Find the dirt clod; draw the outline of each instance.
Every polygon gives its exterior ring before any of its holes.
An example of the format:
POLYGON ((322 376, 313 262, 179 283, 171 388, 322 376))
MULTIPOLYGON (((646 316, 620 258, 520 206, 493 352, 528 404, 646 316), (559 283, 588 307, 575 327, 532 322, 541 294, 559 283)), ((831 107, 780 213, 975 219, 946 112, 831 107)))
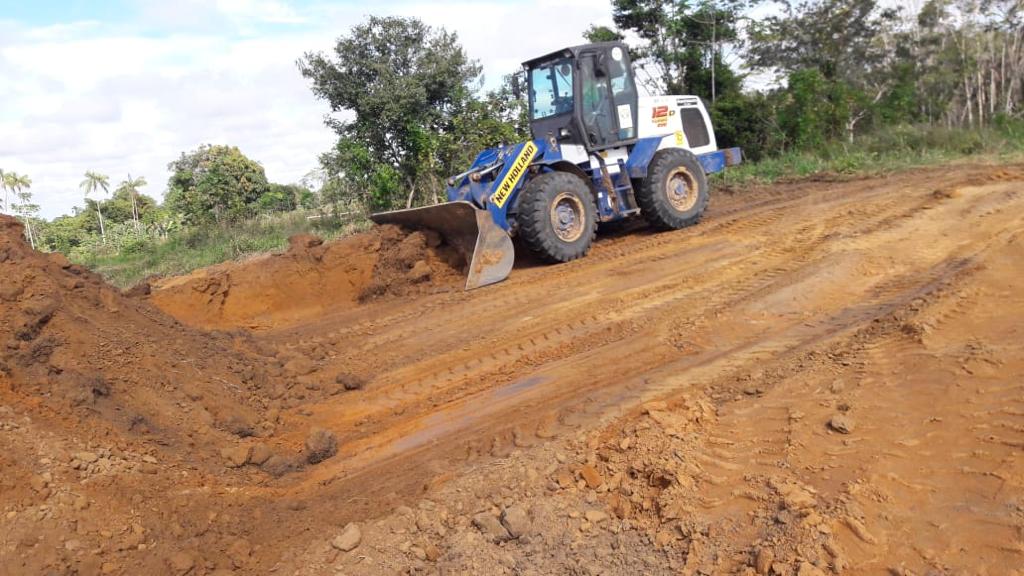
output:
POLYGON ((580 477, 585 481, 587 486, 592 489, 595 489, 602 485, 603 479, 600 473, 591 465, 588 464, 581 467, 579 471, 580 477))
POLYGON ((856 426, 855 420, 847 414, 841 413, 832 416, 829 421, 828 424, 831 429, 843 434, 850 434, 855 430, 856 426))
POLYGON ((237 446, 226 447, 221 450, 221 455, 227 466, 235 468, 243 466, 250 461, 251 447, 247 445, 239 445, 237 446))
POLYGON ((520 505, 514 505, 505 509, 502 513, 500 521, 502 525, 507 531, 512 538, 519 538, 529 532, 531 523, 527 513, 520 505))
POLYGON ((270 457, 259 467, 265 472, 275 477, 280 477, 285 475, 302 469, 306 461, 298 456, 290 456, 277 454, 270 457))
POLYGON ((168 557, 167 563, 169 567, 174 573, 179 575, 186 574, 192 570, 195 565, 195 561, 191 555, 185 552, 178 551, 168 557))
POLYGON ((310 234, 299 234, 288 237, 289 251, 298 251, 307 250, 321 245, 325 242, 321 238, 310 234))
POLYGON ((345 372, 338 374, 335 380, 337 384, 341 384, 344 389, 349 391, 362 389, 365 385, 365 379, 364 379, 352 373, 345 372))
POLYGON ((472 521, 473 525, 489 540, 493 542, 501 542, 509 539, 511 536, 498 517, 488 512, 482 512, 473 516, 472 521))
POLYGON ((331 544, 336 549, 346 552, 353 550, 360 545, 362 538, 362 532, 359 526, 354 523, 349 523, 344 528, 341 533, 332 539, 331 544))
POLYGON ((335 434, 328 430, 317 428, 312 430, 305 442, 305 455, 306 461, 310 464, 317 464, 325 460, 334 456, 337 452, 337 439, 335 434))
POLYGON ((419 260, 412 266, 407 274, 407 277, 410 282, 417 283, 423 282, 430 279, 432 272, 430 265, 425 260, 419 260))
POLYGON ((757 574, 764 576, 764 575, 768 575, 774 561, 775 556, 772 550, 767 547, 762 547, 757 550, 754 566, 757 574))
POLYGON ((259 466, 264 464, 267 460, 273 456, 271 449, 265 443, 258 443, 253 446, 248 460, 251 464, 259 466))

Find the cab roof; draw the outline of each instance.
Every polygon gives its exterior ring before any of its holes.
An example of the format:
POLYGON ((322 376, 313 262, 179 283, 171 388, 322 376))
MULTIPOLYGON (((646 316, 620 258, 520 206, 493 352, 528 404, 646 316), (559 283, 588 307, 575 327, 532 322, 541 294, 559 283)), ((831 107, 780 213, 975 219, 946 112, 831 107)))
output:
POLYGON ((560 57, 570 57, 575 59, 581 51, 588 49, 620 47, 628 54, 628 48, 625 43, 618 41, 613 41, 609 42, 605 42, 585 44, 564 48, 530 60, 523 62, 523 67, 527 68, 531 68, 536 65, 560 57))

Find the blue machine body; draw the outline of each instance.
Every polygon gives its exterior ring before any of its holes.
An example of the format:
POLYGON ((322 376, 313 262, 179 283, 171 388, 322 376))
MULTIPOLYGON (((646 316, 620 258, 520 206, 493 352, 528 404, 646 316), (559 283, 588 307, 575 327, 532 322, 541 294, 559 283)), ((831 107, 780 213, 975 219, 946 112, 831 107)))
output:
MULTIPOLYGON (((638 140, 628 148, 628 158, 617 161, 618 171, 614 173, 600 166, 594 168, 589 161, 577 165, 564 159, 559 146, 552 141, 541 139, 487 149, 478 154, 468 171, 449 180, 447 196, 449 202, 461 201, 470 202, 480 209, 487 210, 495 224, 507 232, 513 232, 513 217, 519 194, 534 176, 552 171, 571 171, 585 178, 595 195, 599 222, 609 222, 623 219, 637 212, 632 180, 646 178, 648 166, 663 140, 663 135, 638 140), (514 181, 506 199, 500 204, 492 200, 496 190, 516 168, 517 160, 530 144, 536 148, 526 173, 514 181)), ((729 148, 701 154, 697 157, 706 174, 718 172, 741 162, 742 156, 740 148, 729 148)))

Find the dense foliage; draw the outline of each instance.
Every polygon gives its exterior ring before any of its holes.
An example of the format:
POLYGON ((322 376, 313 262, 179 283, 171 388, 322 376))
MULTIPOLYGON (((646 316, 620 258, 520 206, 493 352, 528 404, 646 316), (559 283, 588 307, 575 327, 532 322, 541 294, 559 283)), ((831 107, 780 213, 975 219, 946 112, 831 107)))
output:
POLYGON ((438 202, 445 177, 462 170, 481 147, 523 139, 520 107, 507 88, 478 97, 482 69, 466 55, 455 34, 429 27, 415 18, 373 17, 338 39, 333 55, 310 53, 298 62, 301 73, 311 81, 313 93, 328 102, 332 112, 347 112, 350 119, 331 118, 327 123, 339 134, 336 146, 322 156, 322 164, 329 178, 326 197, 335 202, 353 201, 372 209, 386 209, 418 202, 438 202))
POLYGON ((640 58, 638 76, 651 92, 697 94, 710 103, 720 144, 742 146, 752 159, 817 148, 837 138, 852 142, 858 135, 899 124, 928 124, 974 128, 1018 116, 1024 93, 1024 10, 1019 0, 927 0, 917 12, 872 0, 808 0, 776 2, 726 0, 711 3, 686 0, 613 0, 614 29, 594 25, 586 34, 591 41, 625 38, 639 39, 632 51, 640 58))
POLYGON ((244 156, 237 147, 213 145, 204 145, 172 162, 167 167, 172 173, 168 186, 166 201, 169 207, 179 213, 187 224, 199 224, 236 220, 251 214, 251 210, 270 189, 263 167, 256 162, 244 156))

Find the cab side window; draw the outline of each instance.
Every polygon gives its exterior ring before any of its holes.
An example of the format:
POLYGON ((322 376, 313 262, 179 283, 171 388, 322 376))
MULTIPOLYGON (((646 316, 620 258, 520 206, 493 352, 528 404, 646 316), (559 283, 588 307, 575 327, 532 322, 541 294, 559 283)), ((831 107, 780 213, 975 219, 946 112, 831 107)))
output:
POLYGON ((615 110, 619 125, 618 140, 628 140, 636 137, 637 95, 635 84, 629 69, 629 65, 621 51, 616 47, 611 52, 611 57, 607 60, 615 110))
POLYGON ((612 105, 609 88, 609 78, 605 75, 599 75, 596 68, 596 62, 593 55, 586 55, 580 59, 581 97, 582 101, 581 114, 587 136, 592 146, 600 146, 617 141, 615 121, 612 116, 612 105))

